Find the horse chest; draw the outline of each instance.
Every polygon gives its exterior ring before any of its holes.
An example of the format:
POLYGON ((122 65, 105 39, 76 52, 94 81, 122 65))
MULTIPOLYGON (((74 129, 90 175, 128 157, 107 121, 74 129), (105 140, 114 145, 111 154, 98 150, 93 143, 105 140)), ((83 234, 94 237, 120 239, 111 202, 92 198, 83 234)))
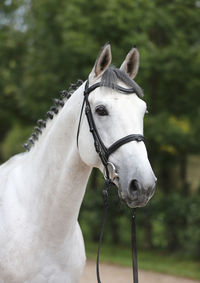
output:
POLYGON ((73 234, 69 237, 67 237, 63 244, 58 246, 55 244, 41 240, 35 235, 22 238, 21 234, 17 241, 10 240, 8 235, 7 241, 2 247, 0 258, 0 283, 53 283, 75 283, 79 281, 85 262, 85 256, 84 245, 80 228, 78 224, 77 224, 73 234))

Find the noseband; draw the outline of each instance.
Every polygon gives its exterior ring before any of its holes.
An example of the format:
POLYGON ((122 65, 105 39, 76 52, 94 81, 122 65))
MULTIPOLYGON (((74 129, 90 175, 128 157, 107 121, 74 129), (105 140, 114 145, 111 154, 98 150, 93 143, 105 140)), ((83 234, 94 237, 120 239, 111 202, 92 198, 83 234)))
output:
MULTIPOLYGON (((104 172, 105 184, 103 192, 104 208, 104 217, 101 230, 98 250, 97 257, 97 267, 96 265, 97 273, 97 279, 98 283, 101 283, 99 271, 99 260, 100 248, 103 236, 106 219, 107 215, 108 201, 107 202, 108 194, 108 189, 115 179, 119 177, 114 164, 111 162, 109 160, 110 155, 116 151, 121 146, 132 141, 140 142, 145 140, 144 136, 140 134, 131 134, 124 137, 118 140, 111 145, 107 148, 104 144, 98 132, 92 113, 91 107, 88 98, 90 93, 97 88, 102 86, 100 82, 93 85, 89 87, 89 80, 85 83, 84 97, 81 110, 78 127, 77 134, 77 148, 78 146, 78 141, 80 130, 81 121, 84 107, 85 104, 85 112, 87 119, 90 131, 93 137, 95 149, 99 156, 104 167, 104 172)), ((132 251, 133 269, 133 273, 134 283, 138 283, 137 253, 136 248, 135 222, 135 213, 132 219, 132 251)), ((118 85, 114 85, 114 89, 121 93, 128 94, 135 93, 135 90, 132 88, 124 88, 118 85)))

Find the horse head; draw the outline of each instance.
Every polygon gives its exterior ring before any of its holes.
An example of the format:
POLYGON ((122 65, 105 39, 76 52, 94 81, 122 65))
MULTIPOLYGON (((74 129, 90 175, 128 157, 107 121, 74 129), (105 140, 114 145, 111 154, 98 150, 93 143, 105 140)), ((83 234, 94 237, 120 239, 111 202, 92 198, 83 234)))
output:
POLYGON ((151 167, 148 157, 143 137, 143 121, 147 108, 145 101, 142 99, 143 93, 141 89, 134 80, 137 73, 139 65, 139 53, 136 47, 133 47, 127 55, 120 68, 110 67, 111 59, 111 49, 110 44, 106 44, 100 51, 85 87, 86 107, 90 107, 91 116, 88 120, 92 119, 94 126, 88 125, 89 121, 87 121, 86 115, 82 115, 82 118, 78 140, 79 152, 82 160, 90 166, 99 168, 103 172, 105 165, 110 175, 114 169, 115 176, 112 180, 118 188, 119 196, 131 207, 138 207, 146 205, 154 193, 157 180, 151 167), (106 161, 99 158, 97 147, 94 146, 94 135, 91 128, 96 128, 100 141, 100 153, 105 150, 106 161), (123 140, 124 136, 126 141, 118 146, 109 155, 108 152, 111 145, 111 149, 116 141, 123 140))

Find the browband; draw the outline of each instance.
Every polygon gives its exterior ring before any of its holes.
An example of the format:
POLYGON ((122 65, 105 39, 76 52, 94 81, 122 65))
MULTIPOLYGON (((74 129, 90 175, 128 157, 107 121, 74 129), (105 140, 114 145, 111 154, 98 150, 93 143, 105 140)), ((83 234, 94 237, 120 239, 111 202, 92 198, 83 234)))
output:
MULTIPOLYGON (((87 80, 85 87, 84 95, 86 95, 93 91, 94 90, 98 87, 109 87, 105 84, 104 86, 101 82, 96 83, 89 87, 89 81, 87 80)), ((113 89, 114 89, 120 92, 124 93, 131 94, 135 92, 135 89, 133 88, 124 88, 116 84, 113 84, 112 90, 113 89)))

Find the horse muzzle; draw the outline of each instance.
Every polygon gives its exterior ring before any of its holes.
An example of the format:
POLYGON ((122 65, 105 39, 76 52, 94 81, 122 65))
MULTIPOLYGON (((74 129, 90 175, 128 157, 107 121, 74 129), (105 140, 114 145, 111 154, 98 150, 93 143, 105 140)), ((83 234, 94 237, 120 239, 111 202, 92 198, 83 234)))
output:
POLYGON ((138 180, 134 179, 133 179, 129 182, 128 189, 126 189, 122 188, 119 184, 119 197, 126 202, 128 206, 132 208, 141 207, 145 206, 152 197, 155 191, 157 178, 156 180, 156 178, 147 186, 142 186, 140 182, 138 180))

